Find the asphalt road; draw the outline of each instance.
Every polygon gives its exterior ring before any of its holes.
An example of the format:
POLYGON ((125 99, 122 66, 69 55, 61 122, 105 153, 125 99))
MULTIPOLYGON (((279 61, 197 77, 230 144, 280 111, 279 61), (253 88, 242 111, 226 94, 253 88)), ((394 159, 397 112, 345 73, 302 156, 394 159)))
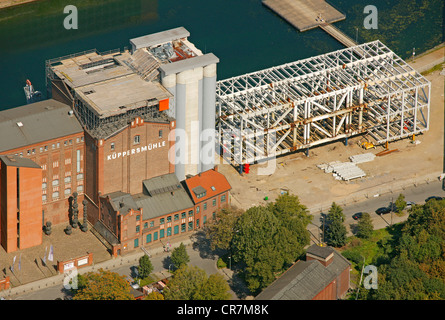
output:
MULTIPOLYGON (((365 201, 348 205, 343 208, 346 217, 345 224, 352 225, 357 222, 352 218, 353 213, 362 212, 369 212, 374 222, 374 228, 376 229, 385 227, 391 223, 391 214, 380 216, 375 213, 375 210, 384 206, 388 206, 390 202, 398 197, 399 193, 404 193, 406 201, 412 201, 418 204, 423 204, 426 198, 433 195, 440 196, 445 196, 445 192, 442 189, 442 183, 437 181, 404 190, 403 191, 370 198, 365 201)), ((216 265, 216 261, 217 257, 213 257, 203 241, 195 243, 193 246, 187 246, 187 251, 189 255, 191 265, 195 265, 205 270, 208 275, 218 272, 216 265)), ((29 293, 17 296, 12 298, 14 300, 53 300, 57 298, 64 298, 67 292, 61 285, 57 285, 29 293)), ((152 263, 154 267, 154 272, 162 272, 174 267, 170 265, 169 259, 170 253, 165 252, 151 258, 152 263)), ((117 267, 109 270, 124 275, 134 276, 135 263, 131 263, 117 267)), ((393 223, 397 223, 406 219, 408 215, 401 217, 393 216, 393 223)), ((320 214, 314 214, 313 224, 320 225, 320 214)), ((315 235, 319 230, 313 226, 309 228, 315 235)))

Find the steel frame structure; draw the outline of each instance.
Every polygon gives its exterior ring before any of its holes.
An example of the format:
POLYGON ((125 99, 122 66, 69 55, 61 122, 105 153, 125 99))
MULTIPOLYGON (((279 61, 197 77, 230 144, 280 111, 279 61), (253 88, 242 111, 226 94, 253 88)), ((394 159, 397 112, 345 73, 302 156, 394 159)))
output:
POLYGON ((233 165, 258 162, 283 154, 364 133, 377 145, 425 132, 429 129, 431 83, 378 40, 329 53, 219 81, 216 90, 217 126, 221 151, 225 159, 233 165))

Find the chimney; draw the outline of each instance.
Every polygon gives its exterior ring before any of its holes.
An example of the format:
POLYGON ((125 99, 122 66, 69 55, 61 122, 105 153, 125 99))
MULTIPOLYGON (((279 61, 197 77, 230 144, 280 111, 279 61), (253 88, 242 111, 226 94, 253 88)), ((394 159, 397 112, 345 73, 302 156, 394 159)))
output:
POLYGON ((306 261, 314 260, 318 260, 320 263, 326 267, 330 265, 332 263, 334 255, 334 249, 325 245, 318 245, 314 244, 307 249, 306 256, 306 261))

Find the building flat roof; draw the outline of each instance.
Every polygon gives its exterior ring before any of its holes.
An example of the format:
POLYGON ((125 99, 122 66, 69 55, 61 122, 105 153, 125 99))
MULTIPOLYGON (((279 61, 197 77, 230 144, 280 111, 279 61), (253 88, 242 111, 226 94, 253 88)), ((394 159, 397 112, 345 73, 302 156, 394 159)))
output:
POLYGON ((27 146, 62 137, 83 132, 82 126, 74 115, 70 115, 71 108, 67 105, 52 99, 50 99, 10 109, 4 110, 0 112, 0 136, 5 138, 0 139, 0 152, 2 152, 27 146))
POLYGON ((1 155, 0 157, 0 161, 2 161, 6 166, 21 167, 36 168, 41 169, 41 167, 36 163, 30 159, 16 156, 8 155, 1 155))
POLYGON ((134 49, 144 48, 145 47, 149 47, 182 38, 187 38, 191 34, 183 27, 180 27, 172 29, 152 34, 130 39, 130 43, 132 44, 134 49))
POLYGON ((150 82, 142 80, 138 74, 132 74, 108 80, 98 83, 77 88, 75 90, 80 98, 89 104, 89 105, 98 116, 105 117, 121 113, 125 113, 126 111, 148 105, 147 101, 154 99, 158 101, 172 97, 172 94, 157 81, 150 82))

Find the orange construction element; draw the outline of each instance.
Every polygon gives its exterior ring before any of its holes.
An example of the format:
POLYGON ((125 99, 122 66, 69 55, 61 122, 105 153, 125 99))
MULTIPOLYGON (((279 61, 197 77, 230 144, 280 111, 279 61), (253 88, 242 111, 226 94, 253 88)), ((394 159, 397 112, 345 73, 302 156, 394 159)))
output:
POLYGON ((169 99, 163 99, 165 100, 160 100, 159 103, 159 111, 161 111, 168 110, 169 108, 169 99))

